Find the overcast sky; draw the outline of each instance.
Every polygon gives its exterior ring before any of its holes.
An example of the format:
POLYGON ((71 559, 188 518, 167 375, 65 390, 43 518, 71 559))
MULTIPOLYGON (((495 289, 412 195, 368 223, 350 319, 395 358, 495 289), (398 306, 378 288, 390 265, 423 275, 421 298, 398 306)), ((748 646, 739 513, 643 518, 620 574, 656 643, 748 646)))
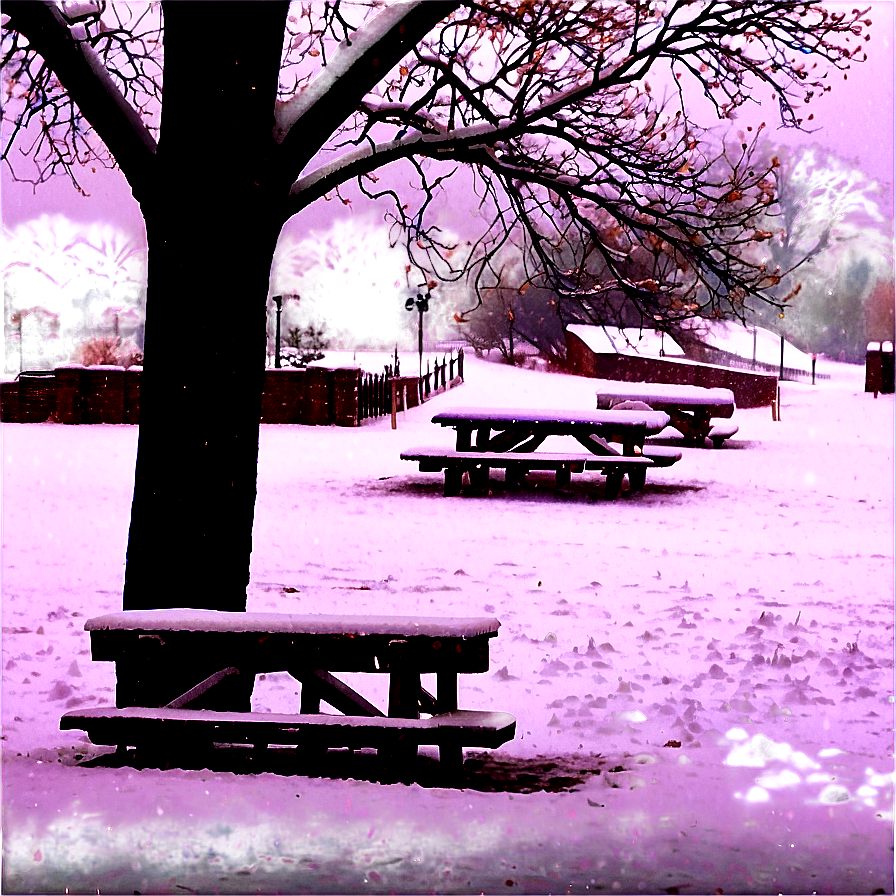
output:
MULTIPOLYGON (((802 142, 817 143, 856 163, 870 176, 891 185, 894 180, 894 0, 871 0, 872 40, 867 44, 869 60, 854 66, 847 80, 833 76, 833 91, 812 101, 811 109, 815 116, 813 124, 818 130, 808 134, 777 128, 780 123, 774 103, 764 96, 762 110, 751 113, 744 112, 737 124, 766 119, 770 139, 793 144, 802 142)), ((63 213, 74 220, 112 222, 141 237, 143 232, 142 216, 126 181, 117 171, 78 172, 89 197, 79 196, 66 178, 61 177, 34 190, 30 185, 11 182, 7 168, 2 166, 2 213, 4 225, 11 226, 46 213, 63 213)), ((317 203, 303 215, 304 226, 321 226, 334 216, 352 213, 335 203, 317 203)), ((446 222, 447 226, 457 226, 457 220, 446 222)), ((853 3, 827 5, 853 7, 853 3)))

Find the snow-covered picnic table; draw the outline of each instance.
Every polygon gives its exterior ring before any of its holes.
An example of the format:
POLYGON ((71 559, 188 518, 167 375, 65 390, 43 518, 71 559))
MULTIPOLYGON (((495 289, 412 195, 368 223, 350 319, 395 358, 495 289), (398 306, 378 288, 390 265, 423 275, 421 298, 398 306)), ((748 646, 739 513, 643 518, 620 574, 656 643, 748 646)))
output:
POLYGON ((460 768, 463 746, 497 747, 514 737, 515 718, 503 712, 471 712, 458 709, 458 674, 488 671, 490 639, 496 636, 500 623, 495 618, 352 616, 227 612, 185 609, 161 609, 115 613, 88 620, 93 660, 116 662, 116 706, 74 711, 63 716, 60 727, 85 729, 94 743, 115 745, 120 749, 152 742, 173 747, 182 736, 205 743, 250 743, 259 748, 280 744, 382 747, 390 759, 410 763, 419 744, 438 744, 442 764, 449 773, 460 768), (251 712, 250 698, 257 673, 287 672, 301 683, 300 714, 291 715, 251 712), (384 713, 332 672, 364 672, 390 675, 388 707, 384 713), (424 672, 436 674, 435 696, 420 685, 424 672), (321 702, 327 703, 344 715, 322 715, 321 702))
POLYGON ((670 425, 680 432, 688 444, 703 446, 708 437, 716 448, 738 431, 738 427, 731 423, 712 423, 713 419, 730 418, 734 415, 735 403, 733 392, 726 388, 708 388, 690 385, 639 383, 620 383, 617 385, 606 386, 596 393, 596 405, 598 409, 630 410, 644 404, 653 410, 667 413, 670 418, 670 425))
POLYGON ((654 455, 644 451, 645 438, 662 430, 672 419, 666 412, 655 410, 586 410, 487 408, 466 407, 445 410, 433 416, 432 423, 456 429, 456 445, 453 451, 440 446, 410 449, 401 453, 402 459, 418 461, 421 470, 431 472, 445 470, 445 495, 460 493, 464 471, 469 474, 472 488, 481 488, 487 485, 490 467, 506 468, 508 479, 520 481, 529 470, 556 470, 558 488, 568 485, 570 473, 596 468, 606 473, 606 496, 611 499, 619 494, 623 475, 628 473, 631 490, 637 491, 644 487, 647 466, 669 466, 681 458, 680 452, 658 452, 654 455), (570 436, 587 449, 587 453, 536 450, 551 436, 570 436), (610 443, 622 445, 620 451, 610 443))

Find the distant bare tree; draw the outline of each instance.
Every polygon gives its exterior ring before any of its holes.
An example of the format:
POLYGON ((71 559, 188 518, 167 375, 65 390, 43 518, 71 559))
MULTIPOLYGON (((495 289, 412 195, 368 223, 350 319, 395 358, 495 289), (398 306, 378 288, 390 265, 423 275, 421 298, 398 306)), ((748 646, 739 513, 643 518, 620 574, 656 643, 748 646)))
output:
POLYGON ((888 190, 864 172, 857 159, 849 159, 826 147, 812 144, 798 147, 774 146, 765 147, 764 154, 774 162, 771 168, 775 194, 769 226, 773 234, 769 242, 769 251, 777 267, 792 274, 800 267, 817 261, 832 270, 843 254, 837 250, 851 243, 855 249, 872 249, 887 257, 891 254, 893 239, 893 211, 888 202, 888 190))
POLYGON ((490 267, 493 276, 489 279, 482 278, 476 259, 472 260, 470 277, 480 275, 478 290, 480 301, 477 307, 456 317, 461 333, 477 352, 498 351, 507 363, 516 364, 524 345, 535 347, 543 357, 559 360, 565 355, 563 325, 558 312, 558 297, 553 289, 540 283, 535 283, 527 277, 524 269, 523 250, 514 243, 508 242, 491 258, 490 267))
POLYGON ((61 171, 78 186, 78 165, 113 162, 123 171, 144 214, 149 250, 146 344, 139 445, 123 599, 127 608, 181 605, 244 609, 253 523, 269 271, 282 222, 322 198, 349 200, 342 190, 354 179, 366 196, 394 199, 392 219, 423 270, 451 260, 430 213, 448 179, 462 177, 479 198, 482 272, 517 227, 528 235, 530 271, 562 291, 598 297, 618 289, 648 316, 719 312, 763 293, 776 273, 745 258, 744 245, 765 235, 745 233, 745 223, 771 200, 767 171, 753 163, 755 137, 714 151, 688 109, 691 91, 707 97, 720 118, 732 118, 756 88, 775 93, 786 125, 799 126, 804 102, 825 89, 827 69, 844 69, 862 54, 865 14, 794 0, 564 2, 439 0, 390 4, 252 2, 139 4, 3 0, 4 158, 18 176, 40 182, 61 171), (178 355, 184 309, 213 293, 220 313, 191 320, 194 338, 213 354, 190 372, 165 360, 178 355), (625 271, 628 249, 653 242, 661 249, 650 276, 631 279, 625 271), (399 160, 415 176, 418 190, 398 192, 382 169, 399 160), (620 233, 608 242, 595 222, 603 214, 615 221, 620 233), (724 183, 710 177, 720 155, 731 174, 724 183), (672 85, 666 97, 648 85, 647 77, 672 85), (690 280, 667 276, 671 266, 691 272, 690 280))

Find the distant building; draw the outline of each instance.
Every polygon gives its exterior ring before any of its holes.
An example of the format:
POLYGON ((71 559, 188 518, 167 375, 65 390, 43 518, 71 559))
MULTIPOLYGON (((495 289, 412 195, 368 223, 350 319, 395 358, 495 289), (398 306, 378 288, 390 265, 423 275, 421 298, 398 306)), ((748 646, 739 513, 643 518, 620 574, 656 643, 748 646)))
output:
MULTIPOLYGON (((570 325, 565 330, 568 370, 574 374, 606 380, 641 383, 659 383, 693 385, 711 388, 728 388, 733 392, 738 407, 745 408, 774 405, 777 397, 778 376, 767 369, 752 371, 686 357, 680 345, 668 335, 645 330, 579 325, 570 325)), ((738 366, 750 368, 750 362, 742 361, 738 366)))
POLYGON ((577 350, 569 347, 579 341, 588 351, 599 354, 614 354, 637 355, 648 357, 684 357, 684 351, 669 335, 658 331, 636 328, 622 328, 594 325, 571 324, 566 327, 567 340, 567 352, 577 350))

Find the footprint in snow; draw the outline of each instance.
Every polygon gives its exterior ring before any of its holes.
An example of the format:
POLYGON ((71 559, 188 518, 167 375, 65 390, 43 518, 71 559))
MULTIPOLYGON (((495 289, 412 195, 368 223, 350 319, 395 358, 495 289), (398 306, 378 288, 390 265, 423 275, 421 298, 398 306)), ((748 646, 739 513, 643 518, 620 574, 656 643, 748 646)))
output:
POLYGON ((844 787, 840 785, 835 785, 831 784, 823 789, 818 798, 819 802, 825 804, 833 804, 847 802, 850 800, 850 795, 848 790, 844 787))

